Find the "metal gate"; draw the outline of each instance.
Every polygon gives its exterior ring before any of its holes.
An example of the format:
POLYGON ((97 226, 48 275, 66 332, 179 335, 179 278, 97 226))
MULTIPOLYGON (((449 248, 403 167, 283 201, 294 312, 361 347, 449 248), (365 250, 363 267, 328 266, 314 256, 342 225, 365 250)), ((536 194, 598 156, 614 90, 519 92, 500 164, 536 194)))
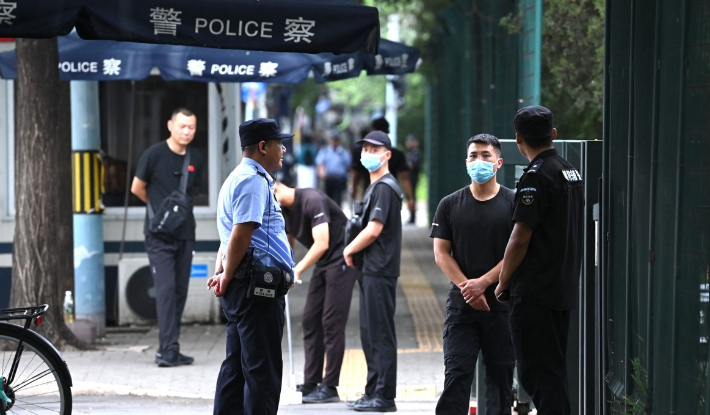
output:
POLYGON ((607 2, 605 98, 604 105, 604 160, 601 226, 602 230, 601 335, 602 374, 604 414, 637 403, 633 413, 673 414, 710 414, 708 371, 710 252, 710 119, 707 112, 710 107, 710 0, 666 0, 646 1, 616 0, 607 2))

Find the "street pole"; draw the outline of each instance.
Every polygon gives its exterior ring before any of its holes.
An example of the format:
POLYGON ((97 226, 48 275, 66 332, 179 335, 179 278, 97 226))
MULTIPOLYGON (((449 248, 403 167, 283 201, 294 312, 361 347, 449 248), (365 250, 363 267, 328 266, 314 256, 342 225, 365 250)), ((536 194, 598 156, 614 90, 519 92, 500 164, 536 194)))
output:
POLYGON ((71 81, 72 164, 73 178, 73 213, 75 284, 75 310, 76 320, 87 320, 95 325, 97 337, 105 335, 105 291, 104 270, 103 209, 101 201, 101 175, 102 167, 99 159, 100 139, 100 126, 98 81, 71 81))
MULTIPOLYGON (((397 126, 398 94, 394 87, 392 80, 394 76, 388 75, 387 77, 386 90, 386 108, 385 117, 389 123, 390 127, 390 136, 393 146, 397 146, 397 126)), ((387 39, 398 42, 400 39, 400 26, 399 15, 395 13, 388 16, 388 22, 387 39)))

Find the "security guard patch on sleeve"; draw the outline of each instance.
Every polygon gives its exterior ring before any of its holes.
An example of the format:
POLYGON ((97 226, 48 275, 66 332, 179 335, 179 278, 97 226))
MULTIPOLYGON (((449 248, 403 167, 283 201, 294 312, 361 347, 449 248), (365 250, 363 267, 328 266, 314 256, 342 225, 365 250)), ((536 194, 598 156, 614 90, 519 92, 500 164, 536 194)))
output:
POLYGON ((582 178, 580 174, 576 169, 571 169, 573 170, 562 170, 562 173, 565 178, 568 182, 575 182, 582 181, 582 178))
POLYGON ((534 202, 537 189, 533 187, 527 187, 520 190, 522 203, 525 205, 530 205, 534 202))

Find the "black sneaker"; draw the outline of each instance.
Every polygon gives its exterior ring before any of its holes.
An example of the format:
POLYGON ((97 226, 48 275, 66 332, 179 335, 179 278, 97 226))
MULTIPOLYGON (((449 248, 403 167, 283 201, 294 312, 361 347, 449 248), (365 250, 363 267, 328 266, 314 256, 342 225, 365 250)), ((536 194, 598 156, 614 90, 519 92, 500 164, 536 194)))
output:
POLYGON ((184 355, 181 353, 179 353, 178 356, 178 360, 180 365, 190 365, 194 362, 194 358, 189 356, 184 355))
POLYGON ((371 399, 367 394, 366 394, 362 396, 362 397, 355 401, 352 401, 346 402, 346 406, 350 409, 354 409, 354 406, 368 401, 371 399))
POLYGON ((337 390, 337 388, 328 386, 328 385, 321 384, 315 391, 303 397, 302 402, 305 403, 320 403, 339 402, 340 400, 337 390))
POLYGON ((304 396, 309 395, 317 390, 318 386, 316 383, 306 383, 302 384, 298 384, 296 387, 296 391, 301 392, 303 397, 304 396))
POLYGON ((371 399, 360 404, 356 404, 353 408, 355 411, 362 412, 396 412, 397 410, 395 403, 393 399, 385 399, 380 396, 376 395, 371 399))
POLYGON ((155 359, 155 363, 160 367, 173 367, 180 366, 181 364, 178 357, 178 353, 174 351, 160 351, 156 353, 155 359))

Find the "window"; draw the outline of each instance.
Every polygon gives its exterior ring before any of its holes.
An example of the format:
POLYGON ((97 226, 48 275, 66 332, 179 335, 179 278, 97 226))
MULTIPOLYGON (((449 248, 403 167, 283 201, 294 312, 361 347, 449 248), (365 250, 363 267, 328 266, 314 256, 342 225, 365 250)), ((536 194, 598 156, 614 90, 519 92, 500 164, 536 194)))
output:
MULTIPOLYGON (((167 82, 158 77, 151 77, 145 81, 136 82, 133 90, 130 81, 99 82, 99 94, 101 117, 101 142, 102 158, 105 169, 103 182, 104 188, 103 204, 107 207, 124 207, 127 186, 132 182, 138 161, 143 151, 152 145, 168 138, 167 122, 175 108, 184 107, 193 111, 197 118, 197 130, 194 139, 190 145, 193 152, 199 153, 204 167, 201 179, 202 186, 193 198, 195 206, 209 206, 210 196, 210 168, 208 146, 208 84, 195 82, 167 82), (131 153, 129 155, 129 137, 131 104, 133 98, 135 103, 134 134, 131 153)), ((129 192, 128 206, 144 206, 143 202, 129 192)))

